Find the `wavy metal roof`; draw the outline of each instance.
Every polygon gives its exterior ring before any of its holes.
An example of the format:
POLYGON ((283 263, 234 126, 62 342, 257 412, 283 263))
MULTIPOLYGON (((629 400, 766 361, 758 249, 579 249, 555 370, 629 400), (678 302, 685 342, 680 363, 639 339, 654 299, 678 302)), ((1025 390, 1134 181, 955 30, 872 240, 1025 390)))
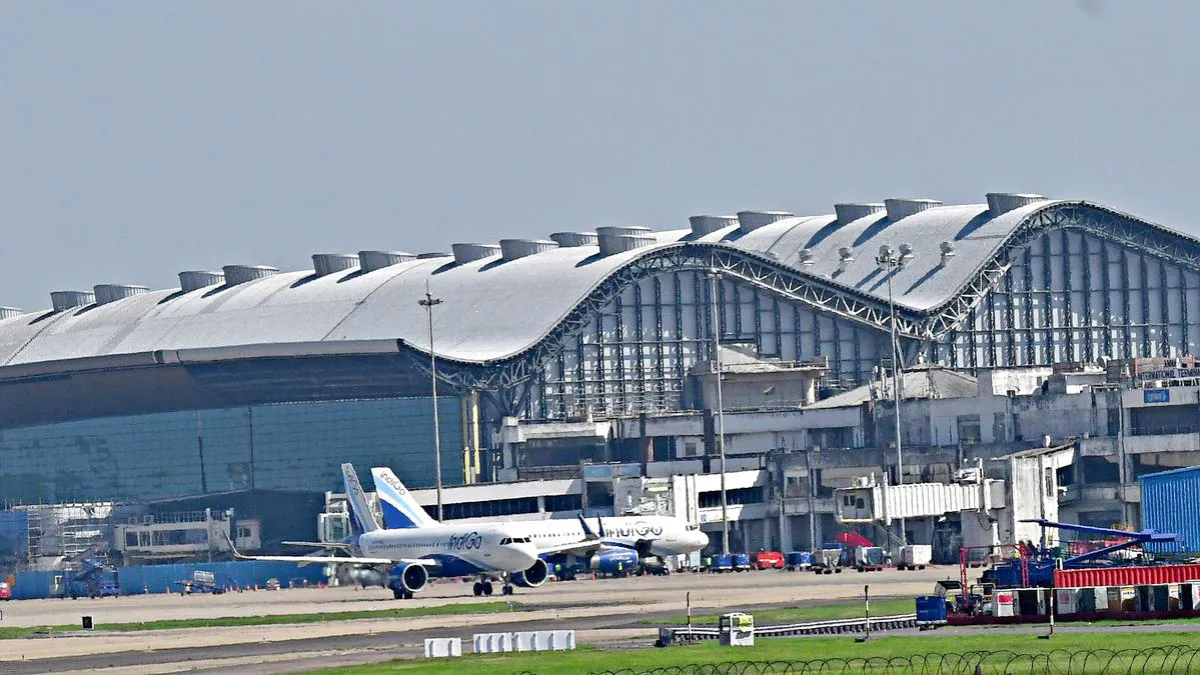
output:
POLYGON ((720 243, 771 258, 829 282, 887 299, 886 279, 873 260, 881 245, 912 244, 917 257, 891 277, 897 304, 922 312, 946 303, 1029 215, 1062 202, 1045 200, 991 218, 987 205, 935 207, 892 222, 882 212, 841 224, 834 215, 785 218, 743 234, 735 225, 695 238, 689 229, 655 233, 656 244, 601 257, 596 245, 556 248, 512 260, 489 257, 456 266, 451 258, 416 259, 369 272, 340 272, 318 277, 307 271, 282 273, 231 286, 214 286, 185 293, 175 290, 152 291, 100 305, 0 318, 0 366, 133 354, 303 343, 324 346, 331 351, 394 351, 397 338, 419 349, 428 346, 425 310, 417 304, 429 282, 433 294, 445 301, 434 313, 437 352, 444 357, 471 362, 493 361, 515 355, 533 346, 610 274, 648 252, 684 241, 720 243), (943 241, 953 242, 956 255, 943 261, 938 248, 943 241), (855 258, 839 270, 841 247, 849 247, 855 258), (810 249, 812 265, 800 265, 800 250, 810 249))

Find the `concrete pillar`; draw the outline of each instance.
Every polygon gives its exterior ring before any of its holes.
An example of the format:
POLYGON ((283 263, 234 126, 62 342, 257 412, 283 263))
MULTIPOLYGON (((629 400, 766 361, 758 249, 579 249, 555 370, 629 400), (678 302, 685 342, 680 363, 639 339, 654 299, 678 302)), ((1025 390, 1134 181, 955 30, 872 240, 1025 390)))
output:
POLYGON ((811 523, 810 536, 812 540, 810 543, 810 548, 815 550, 824 540, 822 517, 817 513, 810 513, 808 517, 811 523))
POLYGON ((542 494, 537 497, 537 513, 545 513, 546 510, 545 505, 545 498, 542 494))
POLYGON ((792 527, 791 518, 785 514, 781 507, 781 512, 778 518, 779 542, 780 550, 784 552, 794 550, 792 535, 792 527))

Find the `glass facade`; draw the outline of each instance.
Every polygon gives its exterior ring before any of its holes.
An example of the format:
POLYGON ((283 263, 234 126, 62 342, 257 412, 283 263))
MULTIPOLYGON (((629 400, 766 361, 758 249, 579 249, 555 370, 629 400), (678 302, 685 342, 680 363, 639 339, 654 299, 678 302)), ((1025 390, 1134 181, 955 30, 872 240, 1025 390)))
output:
MULTIPOLYGON (((427 397, 272 404, 101 418, 0 431, 0 493, 9 503, 50 503, 115 500, 140 501, 247 489, 317 492, 342 489, 340 463, 351 461, 369 490, 371 466, 389 466, 412 488, 435 485, 432 401, 427 397)), ((463 430, 460 398, 439 396, 443 483, 450 486, 463 483, 463 430)))

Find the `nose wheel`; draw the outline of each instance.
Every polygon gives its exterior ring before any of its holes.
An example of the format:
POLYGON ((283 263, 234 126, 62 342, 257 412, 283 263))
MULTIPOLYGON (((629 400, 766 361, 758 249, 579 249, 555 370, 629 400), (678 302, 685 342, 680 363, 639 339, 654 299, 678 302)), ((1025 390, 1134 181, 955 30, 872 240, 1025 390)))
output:
POLYGON ((404 589, 393 588, 394 599, 411 599, 415 596, 411 591, 403 590, 404 589))
POLYGON ((502 594, 506 596, 510 596, 514 594, 515 589, 513 585, 509 584, 505 584, 502 589, 502 594))
POLYGON ((489 581, 481 581, 474 584, 473 590, 474 596, 478 597, 487 596, 491 596, 493 593, 493 584, 489 581))

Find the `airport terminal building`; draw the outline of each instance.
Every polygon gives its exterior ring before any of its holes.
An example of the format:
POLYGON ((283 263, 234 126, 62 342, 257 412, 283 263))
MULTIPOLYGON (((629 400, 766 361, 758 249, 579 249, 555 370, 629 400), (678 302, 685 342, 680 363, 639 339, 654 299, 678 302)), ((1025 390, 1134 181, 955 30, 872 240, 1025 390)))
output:
MULTIPOLYGON (((156 290, 134 285, 100 284, 89 290, 53 292, 50 310, 0 309, 0 493, 9 504, 111 501, 213 503, 248 494, 320 494, 338 488, 340 462, 390 466, 414 488, 433 484, 433 427, 426 289, 443 302, 432 308, 444 480, 449 485, 495 481, 517 469, 643 459, 657 448, 632 448, 626 458, 601 441, 591 446, 547 443, 540 451, 506 455, 500 451, 503 419, 527 424, 620 419, 712 407, 701 383, 717 341, 784 369, 822 363, 813 401, 872 382, 889 366, 889 331, 896 326, 905 365, 935 364, 972 374, 991 369, 1195 354, 1200 330, 1200 241, 1095 203, 992 192, 983 204, 949 205, 923 198, 836 205, 829 215, 803 216, 771 211, 692 217, 684 228, 607 227, 551 234, 547 240, 500 239, 497 244, 459 243, 443 254, 384 251, 313 255, 314 270, 285 272, 263 265, 227 265, 221 271, 180 272, 180 288, 156 290)), ((772 388, 762 392, 763 407, 797 407, 813 402, 772 388)))

